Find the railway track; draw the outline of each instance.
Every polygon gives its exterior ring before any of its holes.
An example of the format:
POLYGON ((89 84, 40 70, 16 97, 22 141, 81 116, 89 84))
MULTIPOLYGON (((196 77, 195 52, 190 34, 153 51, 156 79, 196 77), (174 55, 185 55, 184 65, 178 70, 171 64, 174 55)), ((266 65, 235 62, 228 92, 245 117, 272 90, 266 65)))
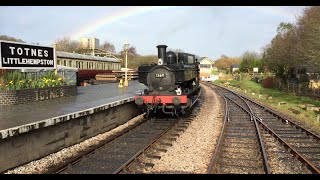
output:
POLYGON ((127 128, 124 132, 118 134, 110 138, 98 146, 84 152, 70 160, 53 168, 47 173, 76 174, 108 174, 131 173, 143 173, 144 169, 155 166, 153 165, 152 160, 161 158, 161 153, 166 152, 166 148, 172 146, 172 142, 186 129, 199 110, 203 100, 203 94, 199 100, 190 111, 189 110, 185 116, 178 118, 152 118, 148 120, 145 120, 138 124, 127 128))
POLYGON ((224 98, 226 102, 226 111, 225 115, 223 128, 210 165, 208 169, 208 173, 221 174, 232 173, 243 174, 241 173, 264 174, 269 174, 270 170, 265 153, 264 147, 261 138, 260 132, 257 126, 255 120, 247 109, 243 107, 236 101, 225 94, 221 94, 224 98))
MULTIPOLYGON (((264 136, 260 139, 262 146, 269 145, 268 141, 272 138, 272 141, 277 142, 278 146, 276 149, 284 149, 284 151, 277 151, 263 150, 268 152, 269 159, 275 159, 275 156, 286 156, 282 159, 287 164, 289 164, 298 166, 299 162, 304 166, 300 169, 309 169, 301 173, 320 173, 320 138, 316 135, 303 128, 282 116, 278 113, 249 98, 222 87, 207 83, 205 84, 212 87, 213 87, 219 91, 225 98, 227 102, 231 101, 238 104, 238 107, 242 107, 242 111, 246 111, 251 117, 251 121, 256 122, 257 131, 261 131, 260 136, 264 136)), ((226 110, 225 121, 226 127, 229 124, 226 120, 234 118, 231 116, 238 111, 233 108, 229 108, 226 110)), ((276 171, 274 166, 269 169, 271 173, 276 171)), ((248 135, 254 132, 249 130, 248 132, 244 131, 242 132, 248 135)), ((243 113, 240 113, 237 117, 242 119, 243 113)), ((271 163, 266 158, 266 165, 271 163)), ((217 162, 211 162, 211 167, 217 162)), ((208 172, 210 173, 212 169, 208 168, 208 172)), ((229 102, 227 106, 231 106, 229 102)), ((252 173, 255 171, 251 171, 248 173, 252 173)))

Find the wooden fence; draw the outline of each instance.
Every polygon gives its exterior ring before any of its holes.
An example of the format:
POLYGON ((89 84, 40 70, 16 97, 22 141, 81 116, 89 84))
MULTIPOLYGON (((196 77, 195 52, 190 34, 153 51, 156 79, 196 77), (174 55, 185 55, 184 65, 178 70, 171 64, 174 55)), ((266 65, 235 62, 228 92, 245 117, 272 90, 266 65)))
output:
POLYGON ((309 82, 300 83, 294 82, 289 82, 285 83, 280 80, 276 80, 276 78, 273 83, 274 88, 280 89, 281 90, 285 92, 289 92, 299 96, 306 96, 311 98, 314 99, 320 100, 320 89, 318 88, 309 88, 311 87, 309 82))

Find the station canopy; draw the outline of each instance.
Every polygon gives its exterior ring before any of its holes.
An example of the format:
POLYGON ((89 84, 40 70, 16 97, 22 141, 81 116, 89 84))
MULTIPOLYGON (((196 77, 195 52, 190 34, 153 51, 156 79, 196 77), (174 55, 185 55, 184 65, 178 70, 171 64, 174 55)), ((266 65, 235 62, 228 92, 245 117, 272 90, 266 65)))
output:
POLYGON ((89 60, 100 61, 111 62, 115 62, 119 63, 120 61, 121 60, 115 57, 104 57, 88 55, 75 53, 71 53, 62 51, 57 51, 56 54, 57 52, 57 57, 60 58, 67 58, 74 59, 89 60))
MULTIPOLYGON (((78 70, 78 68, 71 67, 67 66, 57 65, 58 69, 58 72, 63 71, 72 71, 77 72, 78 70)), ((54 71, 54 69, 22 69, 21 72, 39 72, 50 71, 54 71)))

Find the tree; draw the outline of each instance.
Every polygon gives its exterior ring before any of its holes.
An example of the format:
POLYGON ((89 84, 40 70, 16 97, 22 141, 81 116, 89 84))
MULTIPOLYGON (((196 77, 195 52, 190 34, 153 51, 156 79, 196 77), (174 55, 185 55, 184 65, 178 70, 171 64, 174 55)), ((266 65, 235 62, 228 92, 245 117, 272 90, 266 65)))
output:
POLYGON ((261 65, 260 61, 260 57, 259 54, 253 51, 247 51, 245 52, 244 52, 241 58, 242 60, 240 66, 240 71, 243 72, 248 72, 248 73, 252 72, 254 67, 258 67, 260 70, 259 66, 261 65))
POLYGON ((297 44, 297 49, 299 56, 300 61, 304 62, 310 66, 314 66, 315 67, 320 68, 320 9, 319 5, 314 7, 309 7, 304 10, 303 16, 301 16, 298 20, 296 29, 299 40, 297 44))
POLYGON ((139 65, 146 64, 152 64, 156 63, 157 65, 158 60, 157 55, 152 55, 142 56, 138 55, 134 57, 135 58, 129 60, 128 63, 128 67, 134 69, 136 69, 137 70, 139 65))
POLYGON ((288 23, 282 22, 278 25, 277 30, 278 35, 282 35, 285 34, 290 30, 294 28, 294 25, 292 23, 288 23))
POLYGON ((80 42, 75 40, 71 40, 71 38, 69 37, 64 37, 61 39, 59 39, 54 42, 57 44, 57 50, 60 51, 71 52, 82 53, 81 46, 80 47, 80 42))
POLYGON ((279 77, 285 80, 288 78, 289 72, 291 68, 296 68, 300 66, 320 68, 320 7, 316 6, 317 7, 307 7, 304 11, 302 15, 297 19, 297 23, 295 25, 288 23, 280 23, 277 29, 278 34, 274 37, 270 44, 266 45, 264 49, 264 56, 263 58, 267 67, 271 70, 275 72, 277 77, 279 77))
POLYGON ((116 49, 115 49, 114 45, 107 41, 105 41, 104 44, 101 45, 100 48, 107 51, 107 52, 116 53, 116 49))
POLYGON ((241 61, 242 60, 236 57, 229 57, 225 55, 222 55, 217 61, 216 59, 215 66, 216 67, 220 70, 227 70, 231 68, 229 67, 233 64, 240 64, 241 61))
POLYGON ((175 49, 169 48, 167 51, 167 52, 170 51, 174 52, 175 54, 179 53, 183 53, 185 51, 181 49, 175 49))
MULTIPOLYGON (((133 60, 134 57, 138 56, 136 49, 134 46, 129 46, 127 50, 127 53, 128 59, 133 60)), ((123 60, 121 63, 122 66, 125 67, 125 63, 126 53, 125 45, 123 45, 123 49, 124 50, 120 51, 121 57, 123 60)))
POLYGON ((26 43, 24 41, 20 39, 16 39, 16 38, 5 35, 0 35, 0 40, 11 41, 15 42, 19 42, 26 43))
MULTIPOLYGON (((0 35, 0 40, 8 41, 19 42, 25 43, 23 40, 12 37, 5 35, 0 35)), ((0 84, 3 84, 3 76, 8 72, 12 71, 13 70, 0 69, 0 84)))
POLYGON ((263 61, 266 66, 266 68, 276 73, 276 76, 281 78, 285 80, 288 76, 290 68, 296 66, 299 62, 297 47, 298 39, 296 30, 296 26, 289 23, 285 23, 281 22, 277 29, 278 33, 272 40, 270 44, 266 45, 264 49, 263 55, 263 61))

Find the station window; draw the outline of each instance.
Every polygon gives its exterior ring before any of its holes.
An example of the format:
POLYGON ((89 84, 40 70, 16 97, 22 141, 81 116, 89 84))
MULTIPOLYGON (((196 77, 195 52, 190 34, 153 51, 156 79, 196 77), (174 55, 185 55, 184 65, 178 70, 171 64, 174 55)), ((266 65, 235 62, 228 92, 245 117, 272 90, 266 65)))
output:
POLYGON ((211 68, 211 64, 200 64, 200 68, 211 68))
POLYGON ((188 56, 188 57, 187 61, 188 59, 188 64, 194 64, 194 57, 192 56, 188 56))

